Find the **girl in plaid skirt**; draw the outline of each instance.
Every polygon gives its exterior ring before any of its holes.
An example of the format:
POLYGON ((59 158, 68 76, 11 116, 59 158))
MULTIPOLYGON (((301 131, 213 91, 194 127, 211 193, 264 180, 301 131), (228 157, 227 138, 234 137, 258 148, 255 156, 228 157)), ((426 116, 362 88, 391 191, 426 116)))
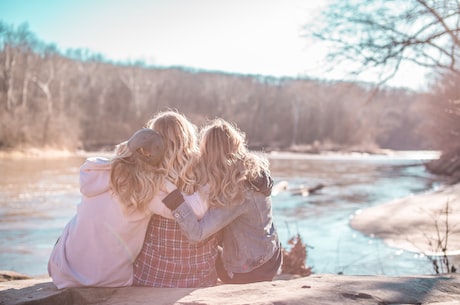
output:
MULTIPOLYGON (((143 247, 134 264, 134 285, 157 287, 203 287, 215 285, 217 281, 215 263, 217 256, 217 238, 211 235, 197 243, 191 243, 182 232, 176 221, 155 214, 151 219, 145 237, 143 247)), ((166 179, 172 183, 181 191, 190 195, 195 217, 201 218, 208 209, 208 205, 195 193, 198 189, 196 169, 195 165, 199 156, 196 127, 183 115, 174 111, 165 111, 157 114, 147 125, 162 135, 165 142, 165 153, 161 165, 167 173, 166 179)))

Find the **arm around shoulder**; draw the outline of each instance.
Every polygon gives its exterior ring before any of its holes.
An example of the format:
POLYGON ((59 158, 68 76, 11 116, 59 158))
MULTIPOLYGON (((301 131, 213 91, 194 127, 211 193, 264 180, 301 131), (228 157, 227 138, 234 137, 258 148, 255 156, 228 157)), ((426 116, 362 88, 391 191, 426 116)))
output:
POLYGON ((238 205, 227 208, 226 207, 218 208, 210 208, 200 221, 193 211, 180 192, 172 194, 173 192, 162 201, 169 207, 175 207, 172 211, 174 219, 175 219, 190 242, 200 242, 218 232, 244 212, 244 205, 238 205))

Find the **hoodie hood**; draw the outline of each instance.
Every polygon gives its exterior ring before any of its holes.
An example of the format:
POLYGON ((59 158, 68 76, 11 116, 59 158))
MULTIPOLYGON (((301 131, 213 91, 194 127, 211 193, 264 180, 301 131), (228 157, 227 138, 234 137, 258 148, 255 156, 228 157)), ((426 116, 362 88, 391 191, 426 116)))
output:
POLYGON ((101 157, 93 157, 87 159, 84 164, 80 168, 80 190, 83 195, 89 197, 93 197, 105 192, 110 189, 110 182, 111 164, 110 159, 105 158, 101 157))

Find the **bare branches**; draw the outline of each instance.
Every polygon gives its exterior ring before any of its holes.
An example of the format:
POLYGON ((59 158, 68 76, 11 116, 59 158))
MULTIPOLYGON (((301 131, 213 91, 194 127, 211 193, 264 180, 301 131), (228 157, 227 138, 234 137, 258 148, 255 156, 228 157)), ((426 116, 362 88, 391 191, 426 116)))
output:
POLYGON ((456 273, 456 267, 452 265, 449 259, 449 254, 448 245, 449 247, 448 238, 452 234, 453 226, 449 222, 450 203, 447 201, 444 209, 440 210, 440 216, 445 214, 443 224, 440 224, 438 218, 435 218, 434 223, 435 228, 436 232, 436 238, 434 239, 427 237, 429 245, 433 247, 433 254, 426 254, 426 255, 433 265, 434 270, 436 274, 445 273, 456 273))
POLYGON ((373 0, 341 0, 333 2, 323 13, 320 27, 309 24, 304 27, 306 37, 310 37, 329 46, 327 57, 331 64, 345 63, 352 67, 350 73, 359 74, 369 69, 379 68, 382 73, 381 83, 385 83, 395 75, 403 62, 409 62, 438 71, 448 71, 459 73, 460 67, 457 63, 460 52, 460 6, 458 0, 441 1, 411 0, 373 0))
POLYGON ((445 16, 442 16, 432 7, 424 0, 417 0, 417 2, 421 5, 434 17, 437 22, 442 28, 444 33, 450 36, 455 45, 460 46, 460 41, 457 36, 458 28, 456 29, 452 29, 447 25, 446 21, 451 17, 457 17, 455 16, 459 13, 458 11, 452 14, 449 14, 445 16))

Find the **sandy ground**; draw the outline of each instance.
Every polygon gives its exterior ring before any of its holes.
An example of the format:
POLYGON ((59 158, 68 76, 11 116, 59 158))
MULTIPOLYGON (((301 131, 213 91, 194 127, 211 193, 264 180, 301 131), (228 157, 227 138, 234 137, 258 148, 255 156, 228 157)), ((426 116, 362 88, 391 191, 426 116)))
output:
POLYGON ((454 260, 458 260, 460 256, 460 184, 446 186, 438 190, 415 195, 395 200, 391 202, 366 209, 357 212, 351 220, 352 227, 368 235, 382 238, 389 245, 407 250, 431 255, 442 254, 444 249, 447 255, 455 255, 454 260))

